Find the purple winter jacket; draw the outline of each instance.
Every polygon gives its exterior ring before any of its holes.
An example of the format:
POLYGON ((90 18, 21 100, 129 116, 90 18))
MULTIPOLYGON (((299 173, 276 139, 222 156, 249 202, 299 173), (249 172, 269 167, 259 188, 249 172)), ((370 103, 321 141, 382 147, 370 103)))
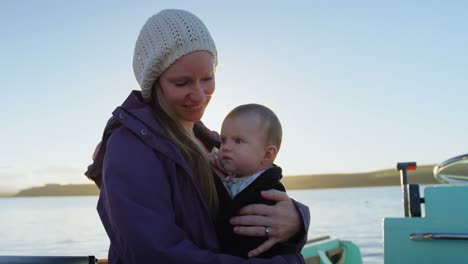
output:
MULTIPOLYGON (((276 256, 272 259, 246 259, 219 253, 217 238, 211 212, 204 200, 197 182, 179 150, 165 135, 162 129, 153 118, 150 107, 143 101, 140 92, 133 91, 124 103, 113 112, 113 116, 106 127, 113 127, 117 122, 121 124, 112 133, 103 148, 102 180, 99 184, 101 190, 97 210, 110 240, 109 257, 109 264, 124 263, 214 263, 304 263, 302 256, 298 254, 276 256)), ((296 203, 304 221, 305 233, 297 246, 304 246, 309 223, 309 212, 306 206, 296 203)))

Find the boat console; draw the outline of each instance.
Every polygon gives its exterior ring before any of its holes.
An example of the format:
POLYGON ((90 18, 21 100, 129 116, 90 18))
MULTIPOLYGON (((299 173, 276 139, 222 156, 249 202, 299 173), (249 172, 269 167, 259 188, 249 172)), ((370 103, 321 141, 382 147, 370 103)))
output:
POLYGON ((442 185, 424 187, 424 198, 420 194, 420 186, 416 184, 409 184, 408 177, 408 172, 416 169, 416 162, 397 163, 397 169, 400 173, 403 197, 403 203, 404 217, 396 218, 384 218, 383 223, 384 255, 384 263, 388 264, 439 263, 468 263, 468 153, 450 159, 441 163, 434 168, 434 176, 442 185))

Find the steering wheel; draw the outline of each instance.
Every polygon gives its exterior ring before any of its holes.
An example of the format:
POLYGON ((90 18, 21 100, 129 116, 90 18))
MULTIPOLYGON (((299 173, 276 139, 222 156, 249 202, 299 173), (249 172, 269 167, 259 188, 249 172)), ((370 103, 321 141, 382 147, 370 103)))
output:
POLYGON ((435 166, 433 172, 435 177, 439 182, 444 183, 460 185, 468 185, 468 153, 463 155, 457 156, 447 160, 435 166))

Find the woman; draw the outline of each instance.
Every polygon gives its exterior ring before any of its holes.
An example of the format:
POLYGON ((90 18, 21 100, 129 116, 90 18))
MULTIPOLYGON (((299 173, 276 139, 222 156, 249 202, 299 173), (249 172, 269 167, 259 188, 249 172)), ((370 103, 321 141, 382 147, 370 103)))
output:
MULTIPOLYGON (((203 22, 191 13, 180 10, 164 10, 150 18, 143 27, 136 43, 133 64, 135 74, 142 92, 133 91, 123 104, 115 110, 106 127, 102 143, 95 156, 95 161, 86 174, 98 184, 101 190, 98 205, 98 213, 110 239, 109 263, 142 263, 150 261, 161 263, 304 263, 300 254, 281 255, 270 259, 244 259, 219 253, 213 220, 218 204, 215 182, 207 157, 210 150, 220 144, 217 134, 208 130, 200 121, 215 89, 214 73, 217 62, 217 52, 214 42, 203 22)), ((277 242, 286 242, 301 247, 305 242, 309 219, 308 209, 304 206, 293 202, 285 193, 271 191, 264 194, 265 198, 278 202, 274 206, 256 205, 243 208, 239 216, 232 219, 237 234, 253 236, 269 236, 268 240, 258 248, 250 252, 249 256, 259 255, 277 242)))

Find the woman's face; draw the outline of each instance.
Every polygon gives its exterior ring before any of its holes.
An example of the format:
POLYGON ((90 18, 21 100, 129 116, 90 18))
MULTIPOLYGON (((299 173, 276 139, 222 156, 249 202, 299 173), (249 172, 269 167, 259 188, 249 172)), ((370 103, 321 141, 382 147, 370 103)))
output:
POLYGON ((163 98, 169 108, 168 110, 172 112, 181 124, 190 126, 201 119, 215 89, 214 66, 214 60, 210 53, 203 51, 195 51, 182 57, 169 67, 159 78, 159 85, 161 92, 163 98))

